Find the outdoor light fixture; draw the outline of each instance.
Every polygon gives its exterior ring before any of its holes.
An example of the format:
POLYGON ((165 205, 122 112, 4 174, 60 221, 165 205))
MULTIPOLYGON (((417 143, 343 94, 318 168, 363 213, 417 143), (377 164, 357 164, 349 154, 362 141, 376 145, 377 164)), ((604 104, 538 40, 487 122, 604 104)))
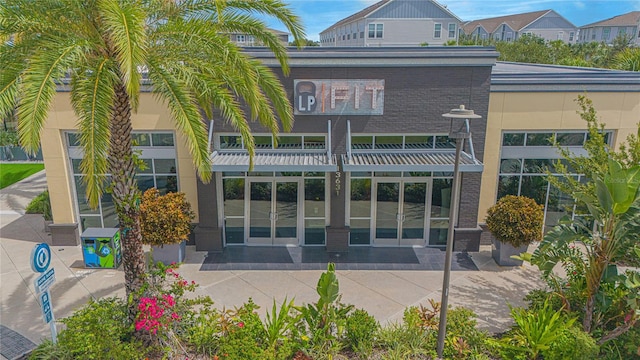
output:
POLYGON ((473 113, 475 111, 466 109, 464 105, 460 105, 459 109, 453 109, 448 113, 441 115, 445 118, 449 118, 451 122, 450 126, 449 139, 456 139, 456 150, 455 155, 452 191, 450 205, 450 209, 446 248, 446 254, 444 266, 444 273, 440 316, 437 347, 438 358, 442 358, 446 329, 448 298, 454 236, 454 228, 457 222, 459 207, 460 181, 459 166, 461 150, 462 150, 463 140, 468 139, 471 150, 473 153, 469 123, 469 119, 478 119, 482 117, 473 113))

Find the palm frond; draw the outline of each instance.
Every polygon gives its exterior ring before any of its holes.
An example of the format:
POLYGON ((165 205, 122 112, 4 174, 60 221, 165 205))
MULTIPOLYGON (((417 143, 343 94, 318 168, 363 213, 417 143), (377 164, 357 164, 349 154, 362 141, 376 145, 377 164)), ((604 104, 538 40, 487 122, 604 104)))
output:
POLYGON ((18 92, 21 73, 23 72, 26 67, 26 63, 23 61, 19 61, 23 58, 16 56, 19 53, 12 44, 4 44, 0 46, 0 63, 4 65, 0 69, 0 118, 4 118, 13 112, 17 106, 18 100, 18 92))
POLYGON ((117 59, 124 84, 131 101, 132 108, 136 111, 138 103, 141 79, 141 75, 139 68, 145 64, 147 43, 145 24, 146 15, 141 6, 136 2, 122 2, 115 0, 100 0, 98 3, 102 20, 106 26, 106 30, 109 35, 107 46, 114 47, 110 50, 115 52, 115 58, 117 59))
POLYGON ((167 102, 177 128, 184 134, 191 155, 199 176, 205 183, 211 179, 211 165, 209 156, 208 139, 207 133, 195 98, 190 92, 186 82, 176 77, 150 58, 148 63, 150 72, 150 78, 154 84, 154 92, 163 100, 167 102))
MULTIPOLYGON (((272 51, 277 59, 287 59, 288 57, 285 43, 284 45, 273 32, 269 30, 264 22, 249 15, 241 13, 230 12, 225 14, 224 21, 219 22, 217 28, 219 32, 226 33, 237 33, 250 35, 272 51)), ((284 72, 288 73, 288 65, 285 61, 283 68, 284 72)))
POLYGON ((287 132, 292 129, 294 121, 293 111, 286 92, 280 81, 271 70, 260 63, 257 63, 254 68, 258 74, 258 81, 259 85, 271 102, 283 126, 283 130, 287 132))
POLYGON ((74 77, 73 88, 71 95, 71 101, 79 118, 78 125, 80 132, 80 143, 84 152, 84 157, 79 167, 84 175, 83 180, 86 186, 86 195, 90 206, 97 207, 104 188, 105 176, 108 164, 107 160, 110 134, 109 128, 115 85, 118 81, 116 64, 110 58, 104 58, 90 66, 87 70, 74 77))
POLYGON ((24 72, 23 80, 19 89, 21 95, 18 107, 18 127, 21 144, 25 150, 34 154, 40 146, 40 134, 47 116, 50 104, 56 92, 56 85, 55 80, 61 78, 69 68, 70 64, 83 55, 83 50, 81 44, 71 43, 57 43, 50 41, 40 50, 33 54, 27 67, 24 72))

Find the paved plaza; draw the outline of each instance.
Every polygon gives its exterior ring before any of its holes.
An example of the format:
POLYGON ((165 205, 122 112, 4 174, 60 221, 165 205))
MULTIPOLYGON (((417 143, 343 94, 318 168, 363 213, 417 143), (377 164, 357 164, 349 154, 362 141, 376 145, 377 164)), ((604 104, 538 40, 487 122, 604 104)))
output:
MULTIPOLYGON (((50 235, 44 232, 42 216, 38 215, 24 215, 24 209, 30 200, 47 187, 44 171, 0 191, 0 330, 2 359, 15 358, 16 351, 50 336, 49 326, 44 324, 32 281, 38 276, 31 269, 29 263, 30 253, 36 243, 50 242, 50 235)), ((394 263, 382 259, 378 262, 365 261, 360 254, 368 252, 375 258, 379 248, 358 250, 348 254, 346 259, 337 259, 337 273, 344 302, 366 310, 384 324, 401 320, 405 307, 427 303, 429 299, 440 299, 443 276, 440 264, 444 262, 444 251, 420 249, 394 250, 402 261, 394 263), (403 262, 415 267, 402 267, 403 262)), ((279 267, 247 262, 253 255, 239 256, 240 249, 215 255, 196 251, 194 246, 188 246, 185 262, 178 271, 189 281, 194 280, 200 285, 195 292, 200 295, 209 295, 219 308, 239 306, 250 298, 260 306, 261 316, 271 306, 273 299, 281 303, 285 297, 294 298, 297 305, 317 301, 315 289, 319 277, 326 265, 279 267)), ((523 305, 522 298, 529 290, 543 286, 536 269, 526 265, 522 267, 498 267, 491 257, 491 247, 483 245, 478 253, 456 254, 451 280, 450 306, 466 306, 476 312, 481 327, 493 332, 502 332, 510 326, 509 305, 523 305)), ((52 266, 55 270, 57 279, 51 290, 53 309, 56 319, 68 316, 91 299, 113 296, 124 296, 124 272, 120 269, 84 269, 80 246, 56 246, 52 248, 52 266)), ((315 264, 321 261, 332 260, 331 256, 301 248, 282 250, 264 250, 280 253, 283 264, 302 263, 305 255, 315 264)))

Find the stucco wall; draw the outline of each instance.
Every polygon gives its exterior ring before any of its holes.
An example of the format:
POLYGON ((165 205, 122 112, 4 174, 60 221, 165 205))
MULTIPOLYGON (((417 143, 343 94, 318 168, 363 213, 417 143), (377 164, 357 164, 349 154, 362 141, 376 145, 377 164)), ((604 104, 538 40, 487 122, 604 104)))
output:
MULTIPOLYGON (((511 93, 502 93, 492 92, 490 96, 484 155, 485 168, 483 173, 478 216, 478 223, 484 223, 487 209, 495 203, 498 183, 498 170, 500 162, 500 150, 503 131, 542 130, 575 130, 586 129, 586 124, 577 113, 578 107, 575 101, 580 93, 571 92, 511 93)), ((615 131, 614 146, 618 147, 621 142, 630 134, 638 130, 636 125, 640 120, 640 93, 598 93, 586 94, 592 101, 601 122, 605 123, 607 129, 615 131)))
MULTIPOLYGON (((43 150, 45 168, 47 173, 47 185, 50 190, 54 223, 74 223, 78 222, 71 176, 71 167, 66 149, 66 141, 64 137, 64 132, 76 129, 77 118, 74 113, 70 101, 70 94, 66 92, 58 92, 53 101, 42 134, 41 143, 43 150)), ((132 117, 133 130, 138 131, 161 130, 174 131, 175 127, 165 106, 157 101, 150 93, 142 93, 140 99, 140 104, 138 110, 132 117)), ((197 209, 196 174, 184 138, 176 132, 176 150, 180 191, 185 192, 188 200, 194 209, 197 209)))

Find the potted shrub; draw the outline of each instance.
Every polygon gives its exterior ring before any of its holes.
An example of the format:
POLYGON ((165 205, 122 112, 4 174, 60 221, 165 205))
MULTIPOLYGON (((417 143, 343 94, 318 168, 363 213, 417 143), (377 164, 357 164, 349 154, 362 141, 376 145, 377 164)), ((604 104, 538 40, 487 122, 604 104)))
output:
POLYGON ((44 232, 50 232, 49 225, 53 224, 51 205, 48 189, 35 197, 28 205, 24 211, 28 214, 42 214, 44 221, 44 232))
POLYGON ((512 259, 511 256, 526 252, 528 245, 542 238, 543 220, 543 206, 538 204, 531 198, 520 196, 507 195, 501 199, 488 210, 488 214, 486 220, 487 227, 494 237, 494 247, 492 254, 495 261, 502 266, 517 266, 522 264, 521 260, 512 259))
POLYGON ((162 195, 155 187, 144 192, 140 206, 140 217, 142 242, 152 246, 152 253, 155 261, 160 261, 166 264, 184 261, 186 242, 192 229, 191 225, 194 215, 184 193, 179 192, 162 195))

